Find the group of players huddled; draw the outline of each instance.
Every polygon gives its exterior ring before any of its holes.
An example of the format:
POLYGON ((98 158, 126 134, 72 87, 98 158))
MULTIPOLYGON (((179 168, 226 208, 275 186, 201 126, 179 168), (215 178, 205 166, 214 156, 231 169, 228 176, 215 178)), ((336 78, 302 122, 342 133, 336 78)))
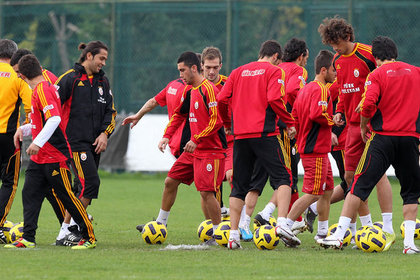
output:
POLYGON ((108 138, 114 130, 116 112, 109 83, 102 69, 108 57, 108 47, 100 41, 79 44, 81 55, 75 66, 58 78, 52 73, 42 68, 36 56, 26 49, 18 49, 16 43, 7 39, 0 39, 0 110, 1 172, 2 186, 0 190, 0 243, 8 243, 3 227, 16 193, 21 161, 21 148, 23 136, 32 135, 32 141, 26 151, 30 158, 26 173, 22 195, 24 224, 22 237, 11 243, 4 246, 8 248, 32 248, 36 246, 35 237, 40 209, 45 196, 51 204, 61 227, 55 245, 68 246, 78 250, 96 248, 96 240, 91 222, 92 217, 85 212, 92 199, 97 198, 100 182, 97 169, 101 152, 106 149, 108 138), (25 106, 26 122, 19 127, 19 116, 21 102, 25 106), (72 188, 70 165, 76 177, 72 188))
MULTIPOLYGON (((332 47, 337 54, 322 49, 315 58, 315 79, 308 83, 305 67, 309 54, 305 41, 295 38, 289 39, 283 50, 276 40, 265 41, 261 46, 257 60, 234 69, 228 77, 218 74, 222 66, 222 55, 217 47, 206 47, 201 54, 186 51, 180 55, 177 62, 180 78, 171 82, 135 114, 124 119, 123 125, 131 123, 132 128, 147 113, 157 106, 168 106, 169 121, 158 147, 163 152, 168 144, 176 159, 165 180, 161 207, 156 221, 166 225, 180 183, 188 184, 194 183, 201 196, 201 204, 205 218, 212 220, 214 231, 221 221, 221 215, 227 212, 221 200, 222 180, 228 181, 231 186, 229 205, 231 227, 227 249, 241 249, 240 240, 251 241, 250 221, 258 198, 268 179, 274 191, 272 197, 264 209, 253 218, 258 225, 268 224, 274 209, 278 211, 276 233, 289 248, 299 246, 301 242, 296 235, 306 229, 312 232, 314 220, 318 215, 318 228, 314 239, 323 247, 342 248, 345 231, 349 228, 355 234, 357 212, 363 226, 372 225, 367 199, 376 185, 383 221, 383 231, 386 237, 385 252, 396 241, 392 223, 392 199, 391 186, 384 172, 393 164, 400 183, 405 227, 404 254, 420 253, 413 242, 418 200, 420 196, 419 138, 420 134, 420 93, 416 88, 416 83, 420 82, 420 68, 396 60, 398 54, 396 44, 389 37, 379 36, 372 41, 372 46, 355 42, 353 27, 344 19, 337 16, 324 19, 318 29, 324 44, 332 47), (334 234, 327 236, 330 204, 345 199, 337 229, 334 234), (334 185, 328 153, 332 153, 338 167, 342 181, 338 186, 334 185), (299 197, 297 186, 297 165, 300 158, 304 167, 303 196, 299 197)), ((204 243, 209 246, 217 244, 213 238, 204 243)), ((144 225, 138 225, 137 229, 142 232, 144 225)))
MULTIPOLYGON (((165 179, 161 207, 156 221, 166 225, 180 185, 194 183, 201 196, 202 211, 206 219, 211 219, 214 231, 220 223, 222 215, 230 215, 231 227, 227 249, 241 249, 240 240, 251 241, 250 223, 257 200, 268 180, 274 191, 270 201, 253 219, 259 225, 267 224, 277 207, 278 215, 275 232, 289 248, 302 244, 297 235, 307 229, 312 233, 314 220, 318 217, 318 227, 314 239, 323 247, 342 248, 345 231, 349 228, 355 236, 357 213, 363 226, 372 224, 367 199, 376 185, 386 239, 385 251, 389 249, 396 239, 392 224, 392 191, 385 172, 392 164, 400 181, 405 227, 404 254, 420 253, 413 242, 420 188, 419 146, 420 126, 420 92, 415 88, 420 80, 420 68, 396 60, 398 54, 396 45, 389 37, 377 36, 371 46, 355 42, 353 27, 339 16, 324 19, 318 29, 324 44, 332 47, 337 54, 322 49, 315 57, 315 77, 310 83, 305 68, 309 55, 305 41, 295 38, 289 40, 283 50, 276 40, 262 42, 257 60, 234 69, 228 77, 221 75, 222 56, 218 47, 206 47, 201 53, 183 52, 176 61, 180 77, 171 82, 136 113, 124 119, 122 125, 130 124, 133 128, 144 115, 159 105, 168 107, 169 122, 157 147, 163 152, 168 145, 176 160, 165 179), (327 237, 330 204, 345 199, 336 232, 327 237), (341 183, 335 187, 328 153, 332 154, 340 171, 341 183), (222 203, 222 181, 227 181, 231 189, 228 209, 222 203), (303 196, 299 197, 297 168, 300 158, 304 169, 302 190, 303 196)), ((1 39, 0 44, 0 97, 1 103, 0 129, 2 184, 0 191, 0 226, 4 224, 16 191, 20 164, 21 136, 32 135, 33 140, 26 152, 31 156, 23 188, 24 226, 22 238, 5 246, 9 248, 35 248, 35 234, 39 214, 44 196, 51 203, 61 226, 56 244, 79 249, 96 248, 96 242, 90 217, 85 210, 93 198, 97 198, 100 181, 97 171, 100 155, 106 148, 108 138, 114 130, 116 112, 109 83, 102 69, 108 57, 108 47, 98 40, 80 45, 81 55, 77 64, 58 79, 50 72, 42 68, 36 57, 28 50, 18 50, 13 40, 1 39), (19 106, 23 102, 27 116, 26 124, 19 126, 19 106), (72 188, 70 166, 76 175, 72 188)), ((6 239, 0 227, 0 241, 6 244, 6 239)), ((209 246, 217 244, 213 238, 204 243, 209 246)), ((142 231, 144 225, 138 225, 137 230, 142 231)))

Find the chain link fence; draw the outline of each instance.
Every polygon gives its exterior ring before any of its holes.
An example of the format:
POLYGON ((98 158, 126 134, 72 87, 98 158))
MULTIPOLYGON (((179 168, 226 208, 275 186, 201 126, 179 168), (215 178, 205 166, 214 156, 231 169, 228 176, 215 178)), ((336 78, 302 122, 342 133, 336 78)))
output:
POLYGON ((311 54, 307 67, 309 78, 313 78, 313 59, 320 49, 330 48, 322 44, 317 29, 323 18, 338 15, 344 17, 354 25, 357 41, 368 43, 377 35, 384 35, 392 37, 399 47, 399 59, 420 66, 420 53, 417 46, 420 41, 419 25, 420 13, 420 1, 351 0, 345 1, 316 0, 274 1, 241 1, 237 0, 211 1, 74 1, 37 1, 0 1, 0 37, 15 40, 21 48, 31 49, 39 58, 44 67, 52 71, 57 75, 61 75, 78 60, 79 52, 77 48, 79 43, 94 40, 102 40, 109 46, 110 51, 107 65, 104 69, 111 80, 117 111, 134 112, 178 75, 176 63, 179 54, 187 50, 201 52, 204 47, 211 45, 219 47, 223 54, 223 64, 222 73, 228 75, 233 68, 256 59, 261 42, 270 39, 277 39, 283 46, 292 36, 306 40, 311 54))

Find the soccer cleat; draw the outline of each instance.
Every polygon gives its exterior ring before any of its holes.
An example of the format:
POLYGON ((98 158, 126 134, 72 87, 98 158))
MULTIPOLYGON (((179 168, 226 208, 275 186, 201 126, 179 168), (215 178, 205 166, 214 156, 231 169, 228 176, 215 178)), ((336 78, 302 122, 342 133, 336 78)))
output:
POLYGON ((82 240, 82 236, 80 232, 76 229, 72 228, 71 230, 69 226, 69 230, 72 231, 64 238, 63 243, 64 246, 73 246, 78 245, 78 243, 82 240))
POLYGON ((291 230, 294 235, 297 235, 304 232, 307 228, 307 226, 304 220, 300 221, 295 221, 293 225, 292 226, 291 230))
POLYGON ((139 224, 141 225, 137 225, 136 228, 141 234, 144 228, 145 224, 139 224))
POLYGON ((317 242, 319 239, 323 239, 327 237, 326 235, 320 235, 318 234, 314 236, 314 240, 317 242))
POLYGON ((412 247, 404 246, 403 253, 404 254, 418 254, 420 253, 420 249, 419 251, 416 247, 412 247))
POLYGON ((275 229, 276 233, 284 243, 286 246, 291 247, 295 247, 301 244, 301 242, 293 233, 290 229, 284 226, 280 225, 277 225, 275 229))
POLYGON ((221 215, 222 217, 226 217, 230 215, 230 209, 224 206, 222 207, 221 208, 221 215))
POLYGON ((65 238, 61 238, 63 239, 56 239, 55 245, 58 246, 68 246, 64 244, 65 238))
POLYGON ((212 238, 202 243, 202 245, 211 246, 218 246, 218 244, 213 236, 212 238))
POLYGON ((247 242, 252 240, 253 239, 253 235, 248 226, 247 228, 245 227, 243 228, 239 227, 239 229, 241 236, 242 239, 247 242))
POLYGON ((260 214, 257 214, 254 218, 254 222, 258 227, 264 225, 269 224, 269 221, 264 219, 260 214))
POLYGON ((308 231, 311 233, 313 232, 313 225, 315 220, 317 216, 312 210, 309 205, 309 207, 305 210, 304 215, 304 220, 307 226, 308 231))
POLYGON ((329 235, 331 236, 327 236, 326 238, 317 240, 317 242, 321 247, 326 248, 330 248, 341 249, 343 246, 343 241, 337 238, 333 235, 329 235))
POLYGON ((393 243, 395 243, 396 236, 395 233, 391 233, 393 234, 386 232, 384 232, 386 239, 386 243, 384 248, 383 251, 388 251, 393 243))
POLYGON ((34 242, 30 242, 22 238, 19 238, 19 239, 11 244, 7 244, 3 247, 6 248, 35 248, 35 246, 36 246, 34 242))
POLYGON ((242 249, 242 246, 240 245, 240 241, 236 240, 231 240, 231 238, 228 242, 227 247, 228 249, 233 250, 238 249, 242 249))
POLYGON ((96 246, 96 241, 91 242, 87 240, 83 239, 82 240, 81 239, 77 245, 72 247, 71 249, 77 250, 94 249, 96 246))
POLYGON ((0 228, 0 244, 5 244, 7 243, 7 239, 3 231, 5 229, 1 227, 0 228))

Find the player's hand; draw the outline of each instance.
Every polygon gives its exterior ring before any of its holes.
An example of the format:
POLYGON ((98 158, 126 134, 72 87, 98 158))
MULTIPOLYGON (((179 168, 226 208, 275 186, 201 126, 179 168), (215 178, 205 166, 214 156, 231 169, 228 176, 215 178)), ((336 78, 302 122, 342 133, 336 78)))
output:
POLYGON ((336 123, 334 124, 338 126, 342 126, 346 123, 342 120, 342 114, 340 113, 338 113, 333 116, 333 122, 336 123))
POLYGON ((106 134, 102 132, 95 140, 95 142, 91 145, 96 146, 95 151, 95 153, 99 154, 107 149, 107 144, 108 138, 106 134))
POLYGON ((22 142, 23 138, 23 134, 21 128, 19 127, 16 131, 15 135, 14 133, 14 139, 13 137, 15 147, 16 149, 20 149, 20 143, 22 142))
POLYGON ((169 139, 167 138, 162 138, 159 143, 158 146, 159 150, 163 153, 165 151, 166 147, 168 144, 169 143, 169 139))
POLYGON ((331 136, 331 145, 334 146, 338 145, 338 138, 336 134, 334 133, 332 133, 331 136))
POLYGON ((356 114, 357 113, 360 113, 361 112, 362 100, 361 100, 355 109, 356 114))
POLYGON ((285 130, 287 130, 287 133, 290 140, 294 139, 296 134, 296 128, 294 127, 289 127, 285 130))
POLYGON ((370 137, 370 131, 367 126, 361 126, 361 136, 364 143, 365 141, 365 144, 370 137))
POLYGON ((232 129, 230 128, 226 128, 225 126, 224 130, 226 135, 232 135, 232 129))
POLYGON ((139 121, 141 119, 136 116, 138 115, 131 115, 127 117, 123 120, 122 125, 127 125, 125 124, 131 123, 131 127, 130 125, 131 130, 139 121))
POLYGON ((28 155, 34 155, 38 154, 38 153, 40 149, 41 148, 33 143, 32 142, 26 151, 28 155))
POLYGON ((197 146, 198 145, 193 142, 194 141, 189 140, 185 146, 184 149, 185 152, 193 153, 197 146))

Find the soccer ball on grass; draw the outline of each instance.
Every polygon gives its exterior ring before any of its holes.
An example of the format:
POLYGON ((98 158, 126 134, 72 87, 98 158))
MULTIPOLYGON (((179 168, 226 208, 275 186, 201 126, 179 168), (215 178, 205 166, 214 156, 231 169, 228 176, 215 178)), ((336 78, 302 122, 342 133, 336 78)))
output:
POLYGON ((276 234, 275 229, 273 226, 269 225, 264 225, 257 228, 254 233, 254 238, 253 236, 254 243, 258 249, 265 250, 271 250, 275 248, 278 244, 280 239, 279 238, 276 234))
POLYGON ((163 244, 167 237, 167 230, 165 225, 159 222, 155 221, 151 221, 145 225, 142 231, 141 235, 144 241, 149 244, 163 244))
POLYGON ((213 234, 213 225, 210 219, 202 222, 198 227, 197 232, 199 239, 203 242, 207 241, 212 238, 213 234))

